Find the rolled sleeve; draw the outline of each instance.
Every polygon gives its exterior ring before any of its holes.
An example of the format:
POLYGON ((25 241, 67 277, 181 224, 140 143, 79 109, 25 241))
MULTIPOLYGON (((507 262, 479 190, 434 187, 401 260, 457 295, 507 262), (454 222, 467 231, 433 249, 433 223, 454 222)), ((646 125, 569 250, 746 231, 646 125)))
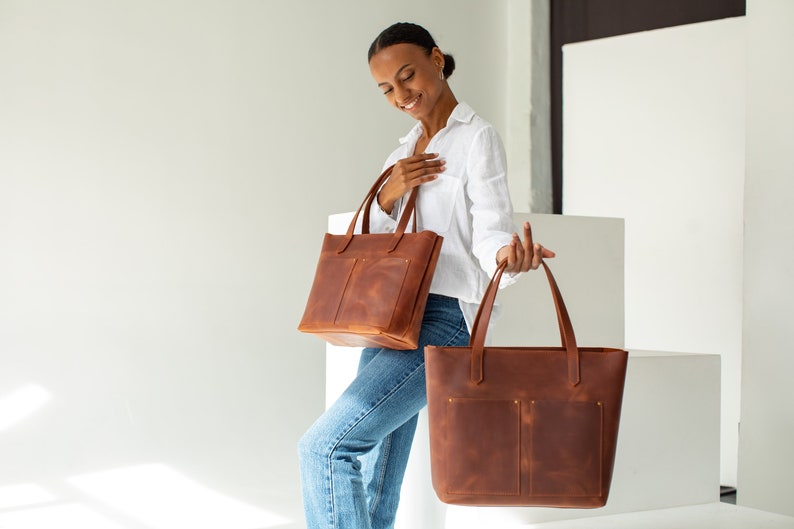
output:
POLYGON ((399 203, 396 203, 392 210, 391 214, 387 214, 377 203, 377 200, 374 200, 370 212, 370 231, 373 233, 390 233, 395 231, 397 222, 397 214, 399 203))
MULTIPOLYGON (((500 139, 492 127, 486 127, 481 130, 474 140, 468 159, 468 195, 471 201, 470 212, 472 216, 472 234, 473 252, 486 274, 492 276, 496 268, 496 253, 503 247, 510 244, 513 234, 516 230, 512 217, 513 211, 507 183, 506 156, 500 139)), ((518 274, 505 274, 500 284, 501 288, 515 282, 518 274)))

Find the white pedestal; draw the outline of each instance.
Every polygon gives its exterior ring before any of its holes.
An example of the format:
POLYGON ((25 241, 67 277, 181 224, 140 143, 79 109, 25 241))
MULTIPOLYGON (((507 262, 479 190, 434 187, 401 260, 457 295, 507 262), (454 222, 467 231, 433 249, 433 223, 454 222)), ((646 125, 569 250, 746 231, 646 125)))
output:
POLYGON ((638 512, 609 515, 577 520, 565 520, 531 525, 532 529, 748 529, 752 528, 777 529, 794 529, 794 518, 782 515, 719 502, 713 502, 707 504, 638 512))

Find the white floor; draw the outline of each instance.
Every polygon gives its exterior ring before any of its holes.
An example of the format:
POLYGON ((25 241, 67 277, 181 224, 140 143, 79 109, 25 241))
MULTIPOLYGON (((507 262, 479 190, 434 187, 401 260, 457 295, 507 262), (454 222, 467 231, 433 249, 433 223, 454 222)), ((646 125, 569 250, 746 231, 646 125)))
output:
POLYGON ((708 504, 641 512, 620 514, 574 520, 567 520, 520 526, 524 528, 551 529, 794 529, 794 518, 724 503, 712 503, 708 504))

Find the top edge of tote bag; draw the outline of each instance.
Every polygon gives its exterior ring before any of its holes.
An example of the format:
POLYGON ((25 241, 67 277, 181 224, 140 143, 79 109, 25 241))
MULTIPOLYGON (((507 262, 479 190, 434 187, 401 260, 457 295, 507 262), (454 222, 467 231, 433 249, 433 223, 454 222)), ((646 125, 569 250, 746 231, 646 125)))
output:
POLYGON ((444 503, 466 505, 496 505, 592 508, 605 506, 610 487, 617 440, 628 353, 620 349, 577 346, 573 328, 559 288, 548 266, 542 262, 555 304, 562 347, 515 347, 483 346, 499 282, 507 262, 501 262, 485 293, 474 323, 469 347, 447 347, 429 346, 425 347, 432 482, 437 495, 444 503))
POLYGON ((394 233, 370 233, 370 209, 380 188, 391 174, 392 166, 385 170, 372 186, 353 218, 345 235, 325 234, 313 283, 298 331, 316 335, 334 345, 360 347, 383 347, 401 350, 417 349, 422 320, 443 237, 430 230, 416 231, 416 202, 419 188, 415 187, 409 196, 394 233), (354 234, 356 222, 363 209, 361 234, 354 234), (413 220, 411 232, 405 231, 412 216, 413 220))

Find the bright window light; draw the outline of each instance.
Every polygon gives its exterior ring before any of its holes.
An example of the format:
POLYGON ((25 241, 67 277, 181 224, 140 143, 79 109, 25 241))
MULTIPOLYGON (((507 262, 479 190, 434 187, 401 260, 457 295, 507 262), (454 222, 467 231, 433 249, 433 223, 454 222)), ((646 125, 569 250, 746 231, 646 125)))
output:
POLYGON ((32 484, 22 484, 16 485, 0 487, 0 509, 16 508, 54 501, 56 498, 40 486, 32 484))
POLYGON ((89 495, 154 529, 262 529, 290 523, 288 519, 223 495, 184 476, 164 464, 148 464, 77 476, 67 481, 89 495))
POLYGON ((21 529, 124 529, 124 527, 112 521, 82 505, 74 504, 67 504, 54 506, 17 510, 0 514, 0 528, 21 529))
POLYGON ((43 388, 37 385, 31 384, 22 387, 8 395, 4 397, 0 398, 0 431, 8 428, 16 424, 34 413, 44 405, 50 398, 50 394, 43 388))

